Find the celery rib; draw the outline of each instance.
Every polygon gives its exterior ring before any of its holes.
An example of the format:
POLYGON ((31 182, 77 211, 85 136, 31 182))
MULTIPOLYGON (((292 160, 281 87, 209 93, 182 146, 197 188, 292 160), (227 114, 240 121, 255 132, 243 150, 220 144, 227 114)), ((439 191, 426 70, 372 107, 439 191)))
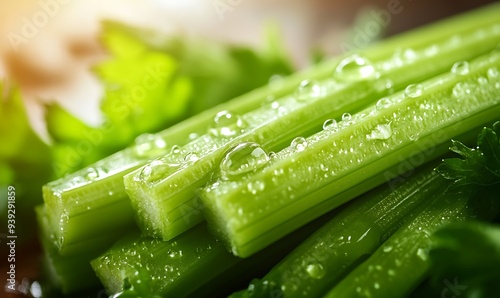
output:
POLYGON ((442 193, 433 199, 431 203, 421 212, 416 212, 411 220, 402 227, 390 238, 368 259, 360 265, 328 292, 327 297, 405 297, 424 279, 430 267, 428 253, 431 243, 431 234, 440 227, 448 223, 465 221, 477 218, 492 218, 498 211, 498 203, 494 202, 498 195, 497 192, 492 191, 482 192, 480 196, 476 193, 477 189, 473 187, 461 192, 442 193), (477 202, 479 198, 482 202, 477 202))
MULTIPOLYGON (((216 108, 211 109, 157 134, 153 139, 161 139, 167 143, 166 148, 156 148, 144 156, 137 156, 135 148, 126 149, 93 165, 44 186, 43 197, 49 211, 47 215, 51 228, 55 233, 54 242, 61 254, 73 254, 86 247, 78 248, 77 243, 85 242, 90 234, 95 238, 118 238, 122 231, 133 225, 133 211, 128 202, 122 179, 124 175, 142 166, 155 157, 167 153, 174 144, 181 145, 187 142, 187 136, 191 134, 203 134, 217 112, 224 109, 243 114, 260 106, 270 95, 279 98, 293 92, 303 79, 323 79, 329 77, 339 61, 335 59, 323 63, 313 69, 301 72, 285 79, 277 90, 267 85, 216 108), (94 211, 104 206, 108 206, 110 202, 121 202, 120 212, 110 212, 103 210, 103 213, 114 216, 94 216, 94 211), (83 214, 96 225, 74 225, 74 214, 83 214)), ((369 59, 377 60, 389 57, 395 48, 402 46, 418 49, 428 42, 437 42, 456 32, 470 32, 478 28, 493 24, 498 13, 499 5, 492 5, 485 8, 443 21, 435 25, 419 29, 390 39, 360 52, 369 59)), ((191 213, 195 218, 199 212, 195 210, 191 213)), ((103 243, 101 247, 106 247, 109 243, 103 243)), ((139 144, 139 148, 145 144, 139 144)))
POLYGON ((358 198, 307 239, 260 280, 253 281, 251 285, 247 290, 236 293, 231 297, 269 297, 273 295, 277 297, 319 297, 324 294, 339 280, 366 257, 372 253, 403 224, 407 216, 431 200, 431 194, 443 191, 447 185, 444 180, 428 166, 409 177, 400 178, 406 180, 393 190, 392 183, 382 186, 358 198))
POLYGON ((413 56, 400 63, 401 57, 393 57, 370 64, 361 57, 351 56, 341 61, 336 70, 337 80, 327 79, 317 83, 313 81, 303 82, 304 89, 299 88, 296 93, 276 100, 268 106, 263 106, 240 116, 245 126, 238 126, 237 115, 231 115, 232 122, 227 126, 220 129, 238 130, 239 134, 226 138, 215 135, 211 131, 180 148, 178 152, 167 155, 125 176, 124 183, 137 216, 140 227, 146 235, 166 239, 170 239, 202 221, 203 217, 200 208, 184 208, 190 205, 197 205, 191 201, 196 200, 196 189, 207 183, 226 151, 241 142, 253 142, 261 144, 263 148, 274 151, 283 148, 296 135, 309 135, 318 130, 327 118, 339 118, 344 111, 356 112, 391 92, 391 89, 399 90, 412 82, 418 82, 449 70, 454 62, 487 53, 496 47, 500 32, 498 26, 490 25, 458 35, 461 41, 457 45, 452 38, 437 44, 420 44, 424 49, 420 52, 413 52, 413 56), (356 76, 356 79, 343 81, 342 76, 356 76), (437 51, 430 53, 431 47, 438 47, 437 51), (351 66, 342 69, 341 64, 346 63, 351 66), (300 92, 306 92, 305 99, 300 92))
POLYGON ((411 85, 403 91, 390 96, 384 104, 366 109, 352 119, 346 119, 340 123, 340 129, 326 130, 301 141, 300 147, 296 143, 282 151, 264 168, 246 178, 232 181, 217 181, 202 190, 201 197, 206 207, 207 220, 224 239, 237 256, 247 257, 319 215, 382 183, 385 179, 394 177, 402 163, 407 160, 407 167, 412 168, 446 151, 444 143, 496 118, 500 111, 500 77, 489 75, 500 67, 500 53, 492 52, 465 64, 467 71, 446 73, 417 85, 411 85))

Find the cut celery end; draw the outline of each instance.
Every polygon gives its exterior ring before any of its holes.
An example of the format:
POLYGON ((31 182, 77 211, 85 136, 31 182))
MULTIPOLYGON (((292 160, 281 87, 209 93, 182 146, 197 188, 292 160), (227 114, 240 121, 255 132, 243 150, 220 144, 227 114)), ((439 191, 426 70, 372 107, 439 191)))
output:
MULTIPOLYGON (((386 61, 377 61, 373 66, 368 64, 364 66, 371 77, 355 79, 349 82, 334 82, 330 79, 317 84, 312 81, 308 83, 306 100, 301 99, 303 89, 299 88, 296 94, 278 99, 269 106, 264 106, 241 116, 242 122, 247 126, 241 127, 241 134, 226 138, 214 136, 211 130, 206 134, 181 148, 178 153, 169 155, 133 172, 125 177, 125 185, 138 216, 141 229, 150 236, 169 239, 183 229, 170 230, 171 223, 179 220, 185 210, 181 206, 194 205, 195 193, 197 187, 208 182, 211 175, 227 150, 240 142, 256 142, 268 150, 276 150, 281 148, 297 135, 308 135, 317 130, 327 118, 339 118, 344 111, 357 111, 390 92, 386 89, 399 89, 411 82, 417 82, 449 70, 454 62, 474 57, 490 51, 496 47, 500 34, 499 27, 491 24, 483 28, 457 36, 460 40, 460 46, 448 39, 435 46, 440 49, 433 54, 427 51, 415 52, 411 58, 392 57, 386 61), (187 156, 194 156, 194 160, 185 161, 187 156)), ((191 220, 186 220, 185 231, 192 226, 191 220)), ((193 218, 193 223, 199 223, 203 218, 199 216, 193 218)), ((240 116, 232 115, 234 119, 240 116)), ((234 128, 224 127, 229 130, 234 128)), ((353 57, 346 59, 358 59, 353 57)))
POLYGON ((394 177, 389 170, 403 163, 412 168, 441 152, 444 143, 488 121, 493 121, 500 112, 500 76, 494 76, 500 65, 500 52, 493 52, 475 59, 468 65, 466 74, 447 73, 417 85, 411 85, 407 89, 388 98, 387 105, 369 108, 350 120, 340 123, 340 130, 325 130, 305 140, 301 147, 292 146, 278 153, 275 159, 266 167, 246 179, 231 181, 218 181, 204 189, 201 196, 211 224, 223 235, 235 254, 243 257, 248 256, 276 240, 314 217, 315 212, 321 214, 341 204, 355 196, 381 183, 386 179, 394 177))
POLYGON ((430 166, 425 166, 416 173, 410 172, 358 198, 302 243, 260 280, 253 281, 249 289, 235 294, 234 297, 257 297, 256 293, 267 297, 273 294, 282 297, 319 297, 329 290, 331 286, 345 275, 355 266, 377 249, 389 236, 393 234, 412 212, 425 206, 427 202, 431 200, 433 194, 444 190, 447 185, 446 181, 433 171, 430 166))
POLYGON ((431 234, 440 227, 453 222, 462 222, 476 218, 491 219, 499 210, 498 202, 494 202, 498 196, 498 192, 485 191, 480 195, 474 194, 475 189, 452 193, 441 193, 421 212, 415 212, 405 224, 378 249, 375 253, 332 288, 325 297, 354 297, 360 295, 374 297, 403 297, 407 295, 420 284, 427 274, 430 264, 428 253, 431 246, 431 234))
POLYGON ((42 262, 48 274, 43 277, 47 278, 49 283, 61 291, 62 293, 67 294, 99 286, 100 282, 90 265, 90 261, 97 256, 99 252, 91 249, 85 253, 73 256, 61 256, 58 251, 52 240, 53 236, 46 214, 45 206, 36 206, 36 213, 38 225, 40 232, 40 240, 44 252, 42 262))

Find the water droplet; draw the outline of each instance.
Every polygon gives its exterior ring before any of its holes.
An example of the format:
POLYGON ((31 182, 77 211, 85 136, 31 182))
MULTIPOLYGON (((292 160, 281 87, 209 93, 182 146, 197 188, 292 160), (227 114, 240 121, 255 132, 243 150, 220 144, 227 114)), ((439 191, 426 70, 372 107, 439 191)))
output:
POLYGON ((274 75, 272 75, 269 79, 269 85, 271 89, 275 90, 280 89, 283 84, 283 79, 284 79, 282 75, 276 74, 274 75))
POLYGON ((459 99, 463 98, 463 97, 468 95, 472 93, 473 87, 471 84, 464 82, 459 82, 453 87, 452 92, 453 96, 459 99))
POLYGON ((477 80, 480 85, 484 85, 488 84, 488 79, 484 77, 480 76, 482 77, 479 77, 477 80))
POLYGON ((254 171, 264 166, 270 159, 267 153, 258 143, 246 142, 237 145, 229 150, 225 155, 220 164, 221 177, 226 180, 228 180, 254 171))
POLYGON ((321 264, 313 263, 315 264, 311 264, 307 265, 306 270, 309 276, 316 279, 320 279, 324 277, 326 272, 326 271, 322 265, 321 264))
POLYGON ((170 258, 177 259, 181 258, 183 255, 183 254, 182 250, 171 250, 168 254, 170 258))
POLYGON ((95 168, 91 167, 90 167, 85 171, 84 178, 91 181, 97 179, 99 177, 99 173, 95 168))
POLYGON ((500 71, 495 67, 490 67, 487 71, 487 75, 489 80, 491 81, 495 81, 495 80, 499 79, 500 75, 500 71))
POLYGON ((316 81, 314 80, 303 80, 300 84, 295 94, 298 100, 301 101, 305 101, 309 99, 319 98, 322 94, 322 88, 320 84, 316 81))
POLYGON ((334 119, 327 119, 323 124, 323 129, 325 130, 334 131, 338 129, 338 124, 336 120, 334 119))
POLYGON ((181 153, 181 147, 178 145, 173 145, 171 149, 171 154, 173 155, 177 155, 181 153))
POLYGON ((352 115, 349 113, 344 113, 342 116, 342 121, 350 121, 352 119, 352 115))
POLYGON ((265 188, 265 184, 263 181, 257 180, 256 181, 252 181, 247 184, 248 191, 250 191, 250 193, 255 195, 256 194, 260 191, 263 191, 265 188))
POLYGON ((377 282, 374 283, 374 288, 376 289, 380 289, 380 284, 377 282))
POLYGON ((376 104, 376 108, 380 110, 383 109, 387 108, 393 104, 389 98, 383 98, 379 100, 378 100, 376 104))
POLYGON ((246 125, 240 116, 236 114, 230 112, 225 110, 218 113, 214 118, 212 126, 209 130, 209 133, 216 137, 231 137, 236 135, 242 132, 246 125))
POLYGON ((294 151, 299 152, 304 151, 308 144, 306 139, 302 137, 295 137, 297 138, 293 139, 290 146, 294 151))
POLYGON ((167 163, 164 158, 160 158, 153 161, 143 167, 139 175, 140 181, 144 182, 153 183, 158 181, 167 176, 180 167, 180 165, 172 163, 167 163))
POLYGON ((389 269, 388 271, 388 275, 391 276, 395 276, 396 275, 396 271, 392 269, 389 269))
POLYGON ((353 55, 343 59, 338 65, 335 70, 334 76, 337 80, 346 82, 351 81, 356 81, 368 79, 373 79, 377 77, 377 74, 373 66, 370 61, 364 58, 357 55, 353 55))
POLYGON ((451 69, 451 72, 456 75, 467 75, 469 72, 469 63, 466 61, 459 61, 454 64, 451 69))
POLYGON ((133 149, 135 154, 140 157, 147 157, 156 156, 164 152, 167 145, 166 141, 161 137, 157 135, 151 134, 142 134, 135 139, 135 145, 133 149))
POLYGON ((423 86, 420 84, 412 84, 407 86, 404 92, 405 96, 411 98, 416 98, 422 95, 423 91, 423 86))
POLYGON ((424 249, 420 248, 417 251, 417 256, 424 261, 426 261, 428 258, 427 254, 424 249))
POLYGON ((199 158, 197 154, 193 152, 188 152, 184 157, 183 162, 186 164, 191 164, 197 161, 199 158))
POLYGON ((379 124, 372 130, 370 134, 366 135, 366 138, 369 140, 375 139, 380 140, 384 140, 389 139, 392 135, 391 123, 386 123, 388 124, 379 124))
POLYGON ((393 247, 389 245, 387 245, 383 247, 383 251, 387 253, 388 252, 392 251, 393 247))

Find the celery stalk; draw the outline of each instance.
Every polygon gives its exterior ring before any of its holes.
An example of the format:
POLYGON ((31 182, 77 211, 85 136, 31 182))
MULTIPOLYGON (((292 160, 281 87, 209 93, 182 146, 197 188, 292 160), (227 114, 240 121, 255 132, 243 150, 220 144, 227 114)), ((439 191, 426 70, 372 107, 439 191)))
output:
POLYGON ((471 58, 488 52, 495 48, 500 37, 500 28, 496 25, 489 25, 483 28, 461 34, 436 44, 430 43, 420 51, 409 49, 386 60, 374 61, 373 65, 359 55, 350 56, 341 61, 333 74, 334 79, 304 81, 294 94, 278 99, 266 106, 258 108, 240 116, 233 114, 221 114, 216 123, 207 133, 173 152, 125 176, 125 186, 137 215, 139 224, 144 233, 150 236, 166 239, 171 239, 203 220, 202 208, 196 199, 196 189, 207 183, 228 149, 242 142, 251 142, 258 143, 267 150, 280 150, 297 135, 307 136, 319 130, 323 122, 329 118, 339 118, 345 112, 356 112, 395 90, 399 90, 414 82, 418 82, 449 70, 455 62, 471 58), (461 39, 458 44, 454 38, 461 39))
MULTIPOLYGON (((220 179, 203 189, 201 196, 209 222, 236 255, 246 257, 251 255, 314 218, 401 173, 402 168, 412 168, 445 152, 447 141, 495 119, 500 112, 500 78, 498 71, 500 64, 500 52, 495 51, 468 62, 456 63, 451 71, 419 84, 409 85, 404 92, 398 92, 352 117, 347 117, 336 127, 330 127, 307 139, 299 138, 294 140, 291 146, 280 152, 266 165, 258 164, 253 173, 242 178, 220 179)), ((254 160, 252 156, 247 156, 246 162, 254 160)), ((226 167, 221 167, 221 172, 227 171, 226 167)))

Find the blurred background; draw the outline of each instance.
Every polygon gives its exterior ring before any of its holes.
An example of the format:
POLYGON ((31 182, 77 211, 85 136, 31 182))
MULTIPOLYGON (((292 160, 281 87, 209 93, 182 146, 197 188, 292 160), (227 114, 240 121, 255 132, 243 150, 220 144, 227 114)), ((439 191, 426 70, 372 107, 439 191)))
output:
MULTIPOLYGON (((192 0, 174 1, 160 0, 136 1, 132 0, 86 1, 54 0, 0 0, 0 197, 1 239, 4 244, 6 233, 7 186, 16 187, 17 232, 19 238, 18 281, 37 279, 37 260, 38 252, 32 207, 42 202, 41 186, 132 144, 139 134, 156 132, 212 106, 268 83, 270 76, 284 76, 317 63, 329 56, 364 48, 382 38, 452 15, 484 5, 494 1, 364 0, 347 2, 338 0, 274 0, 192 0)), ((2 264, 7 253, 3 244, 1 252, 2 264)), ((19 293, 10 293, 14 298, 27 290, 19 289, 19 293)))

